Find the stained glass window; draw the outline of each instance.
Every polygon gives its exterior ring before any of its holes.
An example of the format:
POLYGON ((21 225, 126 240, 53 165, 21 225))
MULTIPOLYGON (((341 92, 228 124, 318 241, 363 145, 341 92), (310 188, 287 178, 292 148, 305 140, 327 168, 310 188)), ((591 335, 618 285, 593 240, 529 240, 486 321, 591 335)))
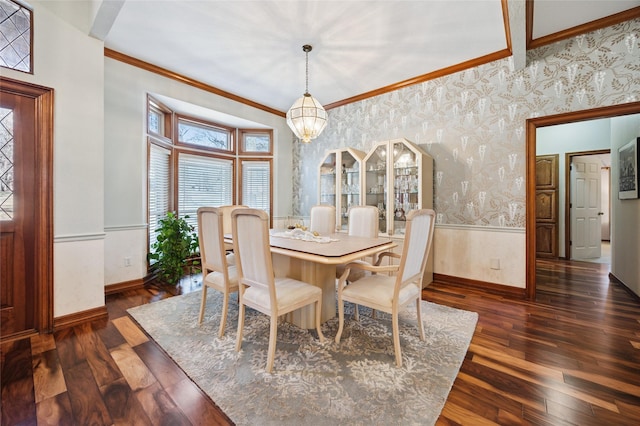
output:
POLYGON ((13 110, 0 107, 0 220, 11 220, 13 216, 14 188, 14 160, 13 156, 14 146, 14 141, 13 110))
POLYGON ((0 66, 30 73, 32 72, 32 11, 11 0, 0 0, 0 66))

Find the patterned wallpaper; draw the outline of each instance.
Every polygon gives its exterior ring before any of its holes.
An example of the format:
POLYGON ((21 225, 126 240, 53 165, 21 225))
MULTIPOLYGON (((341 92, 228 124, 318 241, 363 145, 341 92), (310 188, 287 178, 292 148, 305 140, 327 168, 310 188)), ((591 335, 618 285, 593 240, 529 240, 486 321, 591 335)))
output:
POLYGON ((434 158, 434 204, 438 223, 523 228, 525 224, 525 176, 526 160, 525 121, 529 118, 630 102, 640 100, 640 18, 529 51, 526 68, 514 71, 512 57, 330 110, 329 123, 323 134, 308 145, 296 143, 294 147, 294 189, 293 210, 295 215, 308 215, 311 206, 317 202, 317 181, 318 167, 327 149, 351 147, 368 152, 376 142, 403 137, 421 146, 434 158))

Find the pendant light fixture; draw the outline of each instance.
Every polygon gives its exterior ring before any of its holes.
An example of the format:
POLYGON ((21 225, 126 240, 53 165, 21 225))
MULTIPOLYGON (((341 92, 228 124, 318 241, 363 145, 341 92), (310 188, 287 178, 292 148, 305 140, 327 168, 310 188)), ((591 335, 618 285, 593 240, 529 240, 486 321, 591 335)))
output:
POLYGON ((302 48, 306 55, 306 83, 305 92, 303 96, 294 102, 286 115, 286 120, 288 125, 297 137, 304 143, 308 143, 317 137, 323 131, 327 124, 327 114, 322 105, 308 92, 308 54, 312 49, 312 45, 304 45, 302 48))

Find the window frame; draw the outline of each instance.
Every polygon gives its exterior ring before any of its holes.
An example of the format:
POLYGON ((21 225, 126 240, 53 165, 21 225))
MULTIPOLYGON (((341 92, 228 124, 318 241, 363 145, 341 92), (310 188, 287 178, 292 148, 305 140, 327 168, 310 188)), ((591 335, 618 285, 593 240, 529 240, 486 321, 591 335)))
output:
POLYGON ((274 149, 273 146, 273 129, 239 129, 238 146, 238 152, 240 156, 253 156, 268 157, 272 157, 274 149), (269 139, 269 151, 253 151, 245 150, 244 145, 245 136, 251 135, 255 135, 258 134, 266 134, 269 139))
MULTIPOLYGON (((167 205, 170 211, 179 212, 179 163, 180 155, 185 154, 232 161, 231 183, 232 204, 241 204, 242 196, 242 181, 241 166, 244 161, 268 161, 270 170, 269 177, 269 212, 270 227, 273 223, 273 205, 274 183, 273 156, 273 129, 239 129, 183 114, 173 110, 157 100, 151 94, 147 94, 147 102, 145 127, 147 140, 147 147, 146 196, 147 206, 146 219, 150 227, 150 176, 151 144, 170 151, 169 169, 168 196, 167 205), (231 150, 224 150, 178 141, 178 124, 180 119, 193 122, 197 124, 222 130, 228 132, 231 150), (240 151, 239 142, 240 135, 260 133, 268 134, 270 152, 240 151), (164 135, 149 131, 149 114, 151 110, 164 114, 164 135)), ((151 250, 151 231, 148 226, 147 233, 147 253, 151 250)))
POLYGON ((187 115, 178 113, 174 113, 174 128, 173 139, 174 145, 186 147, 199 150, 224 154, 236 154, 236 144, 235 137, 236 129, 187 115), (230 149, 226 150, 181 141, 179 135, 179 123, 181 122, 192 123, 196 125, 222 131, 228 133, 229 137, 229 143, 230 149))
POLYGON ((173 145, 171 139, 173 123, 173 112, 167 107, 152 96, 147 94, 146 124, 146 131, 148 135, 159 139, 170 145, 173 145), (150 130, 149 125, 149 115, 152 111, 157 112, 163 116, 162 120, 163 132, 159 133, 150 130))

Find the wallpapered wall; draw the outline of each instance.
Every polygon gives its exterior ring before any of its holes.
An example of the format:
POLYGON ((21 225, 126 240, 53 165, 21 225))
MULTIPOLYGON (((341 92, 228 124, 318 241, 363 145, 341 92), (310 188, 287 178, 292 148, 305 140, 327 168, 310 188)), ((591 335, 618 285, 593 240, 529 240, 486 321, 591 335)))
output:
POLYGON ((514 70, 512 57, 330 110, 328 126, 320 137, 308 145, 294 144, 294 189, 293 210, 295 215, 308 215, 311 206, 317 202, 318 166, 327 149, 351 147, 367 152, 379 141, 404 137, 423 147, 435 159, 434 180, 435 207, 438 224, 451 224, 521 228, 525 227, 525 119, 640 100, 640 18, 530 51, 525 69, 514 70))

